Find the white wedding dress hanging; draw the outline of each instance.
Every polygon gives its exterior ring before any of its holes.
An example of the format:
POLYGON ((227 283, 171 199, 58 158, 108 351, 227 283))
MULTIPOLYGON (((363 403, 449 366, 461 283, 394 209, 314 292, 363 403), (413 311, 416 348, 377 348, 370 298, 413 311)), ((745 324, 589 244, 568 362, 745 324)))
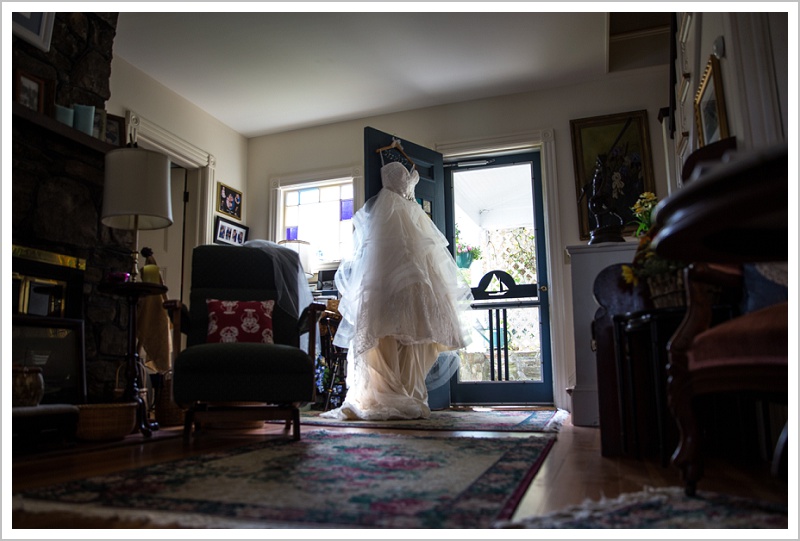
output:
POLYGON ((414 188, 420 177, 415 168, 411 172, 400 162, 390 162, 381 168, 382 190, 354 215, 354 256, 341 263, 334 279, 341 296, 339 311, 343 316, 334 339, 335 346, 348 348, 347 369, 348 393, 341 407, 321 414, 327 418, 376 420, 429 418, 430 414, 425 378, 441 352, 461 348, 468 344, 469 329, 464 316, 472 299, 471 290, 459 273, 445 238, 414 198, 414 188))

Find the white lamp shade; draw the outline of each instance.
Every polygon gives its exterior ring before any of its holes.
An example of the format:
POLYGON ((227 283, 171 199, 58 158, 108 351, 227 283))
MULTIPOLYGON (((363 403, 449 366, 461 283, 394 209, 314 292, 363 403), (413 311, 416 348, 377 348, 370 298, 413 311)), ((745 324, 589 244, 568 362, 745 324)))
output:
POLYGON ((132 230, 137 229, 144 230, 165 228, 173 223, 171 203, 170 180, 170 162, 167 155, 144 149, 126 147, 109 151, 105 157, 105 179, 103 205, 101 220, 104 225, 114 228, 132 230))

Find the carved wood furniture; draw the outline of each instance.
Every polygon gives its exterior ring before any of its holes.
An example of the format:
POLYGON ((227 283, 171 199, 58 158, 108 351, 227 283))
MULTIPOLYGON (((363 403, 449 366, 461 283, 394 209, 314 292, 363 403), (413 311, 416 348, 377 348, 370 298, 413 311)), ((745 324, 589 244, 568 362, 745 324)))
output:
POLYGON ((776 303, 715 326, 710 326, 712 313, 708 284, 737 288, 742 288, 740 265, 758 262, 786 262, 788 253, 788 147, 784 144, 740 157, 712 168, 659 205, 654 216, 655 223, 661 228, 652 245, 660 256, 697 262, 686 270, 687 314, 669 344, 668 387, 669 405, 680 429, 680 442, 672 457, 673 464, 681 470, 687 494, 692 495, 703 474, 703 432, 700 422, 705 397, 723 393, 747 394, 785 402, 788 396, 788 303, 776 303))

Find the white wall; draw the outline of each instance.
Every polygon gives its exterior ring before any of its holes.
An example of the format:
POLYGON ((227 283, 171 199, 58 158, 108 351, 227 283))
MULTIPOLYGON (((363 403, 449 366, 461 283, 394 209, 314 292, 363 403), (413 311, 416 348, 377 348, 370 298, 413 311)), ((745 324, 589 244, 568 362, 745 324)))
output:
MULTIPOLYGON (((110 85, 111 96, 106 105, 107 113, 124 116, 126 110, 131 110, 181 139, 210 154, 215 158, 215 180, 246 192, 247 176, 247 139, 218 120, 165 87, 127 62, 115 57, 112 61, 110 85)), ((243 208, 243 222, 247 223, 248 215, 252 210, 250 202, 246 197, 243 208)), ((257 207, 254 214, 260 214, 257 207)))
MULTIPOLYGON (((561 246, 552 246, 551 273, 558 273, 563 291, 551 291, 552 302, 560 304, 551 311, 564 317, 552 320, 552 326, 559 326, 558 332, 554 331, 554 363, 561 363, 556 370, 556 405, 568 409, 570 405, 564 389, 574 383, 574 354, 570 268, 565 253, 565 246, 581 243, 579 229, 569 120, 645 109, 648 114, 650 139, 657 194, 666 198, 667 187, 661 125, 658 121, 658 111, 669 104, 669 66, 664 66, 613 74, 593 82, 543 91, 453 104, 361 119, 255 138, 249 140, 247 197, 263 212, 249 214, 248 223, 254 238, 266 238, 274 215, 274 196, 270 196, 272 181, 287 178, 298 179, 300 173, 324 170, 363 169, 363 128, 370 126, 427 147, 486 139, 494 139, 537 130, 551 130, 554 134, 559 224, 549 224, 550 229, 559 228, 561 246)), ((559 281, 554 276, 551 285, 559 281)))

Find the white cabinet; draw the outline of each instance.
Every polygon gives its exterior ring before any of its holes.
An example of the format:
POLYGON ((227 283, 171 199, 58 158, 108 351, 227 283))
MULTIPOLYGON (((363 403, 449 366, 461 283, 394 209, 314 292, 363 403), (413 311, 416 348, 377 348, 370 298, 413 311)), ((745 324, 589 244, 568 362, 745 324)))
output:
POLYGON ((597 382, 596 359, 592 343, 591 325, 599 305, 593 296, 593 287, 596 276, 605 268, 614 264, 631 262, 639 242, 632 241, 617 243, 604 243, 593 245, 577 245, 567 246, 566 250, 570 257, 572 285, 573 315, 573 322, 575 346, 575 386, 572 392, 572 423, 577 426, 599 426, 599 412, 597 382))

